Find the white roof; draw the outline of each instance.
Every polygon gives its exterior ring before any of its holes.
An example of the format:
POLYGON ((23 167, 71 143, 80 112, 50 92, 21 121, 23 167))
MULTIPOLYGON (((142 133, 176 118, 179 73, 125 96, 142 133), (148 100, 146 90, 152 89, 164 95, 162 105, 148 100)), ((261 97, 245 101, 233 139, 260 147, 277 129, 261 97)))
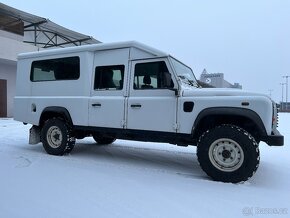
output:
POLYGON ((60 48, 53 49, 27 53, 23 53, 18 55, 18 59, 37 57, 52 55, 59 54, 64 54, 81 52, 107 50, 125 48, 136 48, 148 53, 155 57, 162 57, 170 55, 166 53, 154 48, 138 42, 134 41, 128 41, 126 42, 104 43, 88 45, 78 46, 74 47, 60 48))

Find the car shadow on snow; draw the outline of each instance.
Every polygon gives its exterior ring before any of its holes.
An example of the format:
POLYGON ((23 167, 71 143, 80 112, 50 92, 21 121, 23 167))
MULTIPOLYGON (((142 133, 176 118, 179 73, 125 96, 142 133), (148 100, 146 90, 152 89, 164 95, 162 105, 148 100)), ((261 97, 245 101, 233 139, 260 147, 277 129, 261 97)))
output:
POLYGON ((146 143, 132 142, 122 141, 117 140, 117 141, 109 145, 99 145, 90 141, 78 141, 70 155, 74 157, 78 157, 83 160, 93 161, 99 163, 105 163, 118 166, 116 167, 128 167, 142 170, 151 171, 151 170, 165 173, 174 174, 189 178, 197 179, 210 180, 200 168, 195 152, 191 150, 185 152, 178 150, 170 149, 165 145, 160 148, 160 144, 157 148, 154 148, 154 143, 152 143, 153 147, 147 147, 146 143))
POLYGON ((54 163, 56 160, 63 161, 71 161, 75 164, 104 165, 111 167, 122 168, 132 168, 132 169, 150 172, 150 171, 170 174, 180 176, 184 178, 193 179, 204 180, 215 183, 217 182, 212 181, 201 169, 198 162, 195 150, 189 147, 187 148, 170 147, 166 144, 161 146, 158 143, 155 149, 155 143, 149 143, 130 141, 118 140, 112 144, 108 145, 99 145, 90 140, 78 140, 74 148, 71 153, 62 157, 57 156, 47 155, 41 143, 36 145, 29 145, 21 146, 21 150, 25 150, 26 155, 31 156, 31 155, 35 158, 41 158, 41 160, 52 160, 54 163))

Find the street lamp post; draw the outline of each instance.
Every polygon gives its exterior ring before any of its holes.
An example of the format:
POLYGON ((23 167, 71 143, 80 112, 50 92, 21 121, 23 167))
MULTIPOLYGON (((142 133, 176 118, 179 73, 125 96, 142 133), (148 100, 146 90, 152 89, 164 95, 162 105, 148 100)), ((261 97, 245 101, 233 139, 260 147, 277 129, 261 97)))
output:
POLYGON ((287 83, 280 83, 280 84, 282 87, 282 98, 280 108, 281 106, 281 110, 283 110, 283 106, 284 96, 284 85, 287 83))
POLYGON ((288 110, 288 77, 290 77, 289 75, 286 75, 282 77, 286 79, 286 110, 288 110))

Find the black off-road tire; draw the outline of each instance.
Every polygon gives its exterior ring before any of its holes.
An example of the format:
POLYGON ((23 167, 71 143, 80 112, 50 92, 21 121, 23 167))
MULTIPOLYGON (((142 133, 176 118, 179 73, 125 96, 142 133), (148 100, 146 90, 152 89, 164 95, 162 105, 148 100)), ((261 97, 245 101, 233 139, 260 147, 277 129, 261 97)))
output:
POLYGON ((93 137, 97 144, 104 145, 112 144, 116 139, 117 138, 111 137, 103 136, 99 134, 94 134, 93 137))
POLYGON ((45 122, 41 132, 41 139, 44 148, 47 153, 53 155, 58 155, 60 156, 71 152, 74 147, 75 143, 75 137, 73 136, 71 127, 64 121, 58 118, 54 118, 50 119, 45 122))
POLYGON ((213 180, 218 181, 234 183, 237 183, 245 181, 252 177, 258 168, 260 159, 258 145, 254 138, 246 131, 238 126, 225 124, 225 125, 218 126, 205 132, 199 139, 197 150, 198 161, 199 161, 201 167, 213 180))

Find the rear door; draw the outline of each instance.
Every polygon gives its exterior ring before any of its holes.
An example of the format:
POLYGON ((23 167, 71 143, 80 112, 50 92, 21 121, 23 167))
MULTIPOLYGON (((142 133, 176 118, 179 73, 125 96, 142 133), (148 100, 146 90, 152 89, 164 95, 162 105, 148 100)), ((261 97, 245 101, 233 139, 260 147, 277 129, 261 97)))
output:
POLYGON ((127 79, 128 63, 129 53, 129 49, 115 49, 113 50, 99 51, 95 53, 94 61, 93 78, 91 92, 91 96, 89 102, 89 126, 97 127, 118 128, 123 128, 125 124, 125 95, 126 91, 124 87, 125 87, 125 82, 127 79))
POLYGON ((177 130, 176 118, 177 110, 177 97, 172 89, 177 88, 177 84, 166 58, 162 59, 155 59, 135 61, 131 61, 131 76, 130 93, 127 106, 128 113, 127 118, 127 129, 169 132, 176 132, 177 130))

